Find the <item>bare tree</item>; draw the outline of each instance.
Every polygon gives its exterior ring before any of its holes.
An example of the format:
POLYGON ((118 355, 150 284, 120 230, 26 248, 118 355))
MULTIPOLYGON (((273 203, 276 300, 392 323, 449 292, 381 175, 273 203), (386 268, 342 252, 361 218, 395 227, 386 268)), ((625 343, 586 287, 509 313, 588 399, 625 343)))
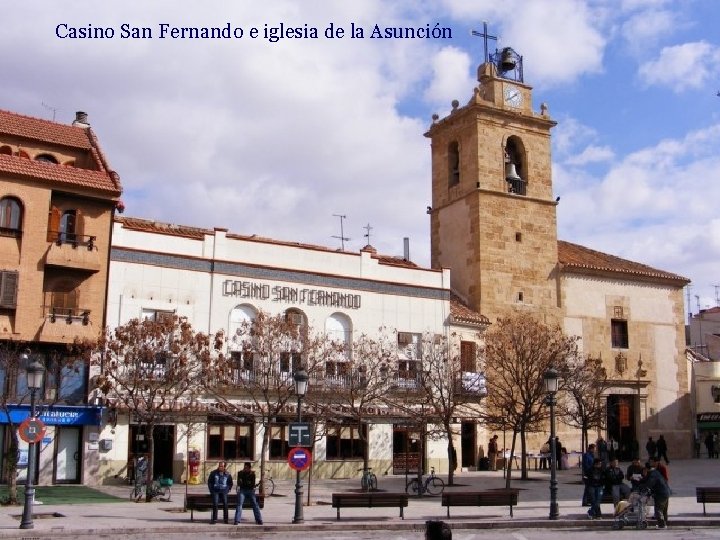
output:
MULTIPOLYGON (((490 329, 486 335, 487 408, 482 415, 491 426, 496 427, 504 424, 513 428, 513 441, 510 458, 514 456, 516 435, 520 436, 521 454, 521 477, 527 480, 526 447, 526 434, 539 430, 548 415, 543 375, 551 366, 562 373, 569 358, 575 357, 577 349, 576 338, 565 336, 559 327, 550 327, 527 314, 517 314, 511 317, 499 319, 490 329)), ((508 472, 506 484, 509 488, 511 476, 508 472)))
MULTIPOLYGON (((140 429, 144 429, 148 446, 147 482, 153 479, 154 444, 153 435, 155 426, 171 418, 184 415, 191 405, 190 395, 206 366, 211 365, 211 359, 222 343, 222 332, 211 336, 193 330, 187 319, 172 316, 153 320, 134 319, 101 337, 97 345, 98 354, 94 356, 93 362, 100 367, 101 374, 95 378, 95 386, 118 408, 126 411, 135 418, 140 429)), ((148 490, 147 501, 151 497, 148 490)))
POLYGON ((78 341, 68 344, 59 344, 40 354, 34 354, 28 347, 29 343, 3 340, 0 344, 0 386, 3 390, 0 396, 0 408, 8 419, 8 445, 3 457, 4 471, 8 484, 8 504, 17 504, 17 474, 19 459, 19 444, 18 427, 11 412, 12 406, 29 402, 30 392, 27 387, 24 371, 35 356, 41 361, 46 369, 44 380, 45 391, 38 394, 39 415, 44 408, 59 402, 70 404, 84 403, 87 395, 81 385, 68 385, 70 379, 85 380, 85 370, 91 348, 87 343, 78 341))
MULTIPOLYGON (((265 461, 270 439, 269 419, 286 414, 288 405, 295 396, 294 374, 300 367, 304 367, 312 383, 322 366, 325 343, 324 335, 317 336, 307 325, 303 317, 298 319, 293 312, 270 315, 261 311, 253 319, 242 322, 234 335, 228 339, 229 354, 221 354, 213 364, 203 381, 205 389, 224 413, 236 417, 252 414, 259 415, 264 426, 262 442, 260 468, 260 485, 264 485, 265 471, 265 461)), ((314 390, 311 383, 310 392, 314 390)))
POLYGON ((588 441, 588 432, 592 427, 602 428, 605 421, 605 401, 604 392, 610 386, 605 369, 600 358, 583 358, 579 356, 571 359, 560 373, 562 394, 558 402, 558 413, 569 426, 580 429, 582 440, 581 448, 586 448, 588 441))
POLYGON ((309 398, 319 417, 325 419, 326 428, 334 424, 340 424, 345 427, 356 427, 363 447, 363 469, 367 470, 369 466, 369 443, 367 435, 368 419, 373 416, 368 412, 368 407, 387 402, 388 381, 393 375, 396 363, 392 362, 397 350, 394 340, 390 339, 385 329, 381 329, 376 338, 363 334, 349 346, 344 342, 326 341, 324 372, 317 372, 318 382, 309 398))
POLYGON ((422 375, 420 379, 424 393, 424 401, 427 405, 428 421, 427 435, 434 439, 447 439, 447 454, 449 466, 448 485, 454 485, 454 471, 457 465, 457 451, 454 446, 454 437, 457 433, 453 418, 460 416, 472 416, 480 414, 482 397, 486 394, 485 381, 479 369, 480 359, 478 355, 478 348, 474 342, 461 342, 456 334, 446 336, 427 332, 423 335, 422 346, 422 375))

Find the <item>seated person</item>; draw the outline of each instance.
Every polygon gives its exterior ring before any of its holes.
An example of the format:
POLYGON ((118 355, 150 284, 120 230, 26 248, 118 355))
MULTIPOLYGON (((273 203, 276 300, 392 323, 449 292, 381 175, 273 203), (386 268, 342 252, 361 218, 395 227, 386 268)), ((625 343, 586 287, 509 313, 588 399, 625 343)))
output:
POLYGON ((639 458, 633 458, 631 465, 629 465, 627 470, 626 477, 631 483, 631 491, 638 492, 640 488, 640 484, 643 478, 643 468, 641 464, 639 458))
POLYGON ((618 461, 616 458, 611 460, 607 469, 606 470, 606 480, 608 489, 611 491, 614 505, 617 505, 620 500, 628 497, 630 493, 630 487, 623 482, 624 478, 624 474, 622 470, 618 465, 618 461))

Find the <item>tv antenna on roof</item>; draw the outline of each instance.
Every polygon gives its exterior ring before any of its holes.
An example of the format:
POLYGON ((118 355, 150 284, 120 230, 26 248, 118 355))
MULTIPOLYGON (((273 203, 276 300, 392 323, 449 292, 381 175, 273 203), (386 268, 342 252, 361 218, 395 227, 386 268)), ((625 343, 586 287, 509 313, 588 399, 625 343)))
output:
POLYGON ((56 119, 56 114, 60 109, 56 107, 53 107, 41 101, 41 105, 45 108, 52 111, 52 121, 54 122, 56 119))
POLYGON ((341 240, 341 251, 344 251, 344 242, 350 240, 350 238, 344 236, 343 221, 346 217, 345 215, 333 214, 334 217, 338 217, 340 220, 340 224, 341 232, 340 236, 332 235, 334 236, 331 237, 336 238, 341 240))

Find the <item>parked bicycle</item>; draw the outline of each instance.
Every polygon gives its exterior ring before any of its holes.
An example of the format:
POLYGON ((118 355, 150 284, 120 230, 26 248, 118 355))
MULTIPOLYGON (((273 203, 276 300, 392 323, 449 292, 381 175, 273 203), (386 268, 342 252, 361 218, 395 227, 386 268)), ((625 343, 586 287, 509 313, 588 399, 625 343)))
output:
POLYGON ((259 480, 255 487, 261 491, 264 496, 272 496, 275 488, 275 484, 272 478, 270 471, 266 471, 264 478, 262 482, 262 489, 261 487, 261 483, 259 480))
POLYGON ((440 494, 444 491, 445 485, 444 481, 440 477, 436 476, 434 467, 431 467, 431 472, 423 482, 419 481, 418 478, 414 478, 409 481, 406 486, 406 492, 409 494, 422 495, 426 494, 435 496, 440 494))
POLYGON ((172 479, 160 477, 149 484, 137 483, 135 484, 130 493, 131 500, 138 501, 145 498, 151 501, 155 499, 159 499, 165 501, 171 501, 171 488, 173 484, 172 479))
POLYGON ((361 480, 361 487, 363 492, 369 491, 373 491, 377 490, 377 476, 373 473, 371 468, 364 469, 358 469, 358 471, 362 471, 361 480))

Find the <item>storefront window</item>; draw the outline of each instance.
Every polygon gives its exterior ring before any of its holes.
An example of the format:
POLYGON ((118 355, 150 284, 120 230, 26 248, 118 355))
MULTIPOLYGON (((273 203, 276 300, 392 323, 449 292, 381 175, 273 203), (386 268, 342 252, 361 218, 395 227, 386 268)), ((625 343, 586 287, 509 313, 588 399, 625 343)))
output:
POLYGON ((283 419, 278 419, 270 425, 269 459, 274 460, 286 460, 289 452, 288 437, 288 431, 287 420, 283 419))
POLYGON ((216 424, 208 423, 208 432, 207 459, 216 459, 233 460, 240 459, 254 459, 254 428, 252 424, 216 424))
POLYGON ((357 427, 345 426, 329 426, 326 438, 326 457, 328 460, 335 459, 362 459, 364 456, 366 443, 364 439, 366 432, 366 426, 357 427))

